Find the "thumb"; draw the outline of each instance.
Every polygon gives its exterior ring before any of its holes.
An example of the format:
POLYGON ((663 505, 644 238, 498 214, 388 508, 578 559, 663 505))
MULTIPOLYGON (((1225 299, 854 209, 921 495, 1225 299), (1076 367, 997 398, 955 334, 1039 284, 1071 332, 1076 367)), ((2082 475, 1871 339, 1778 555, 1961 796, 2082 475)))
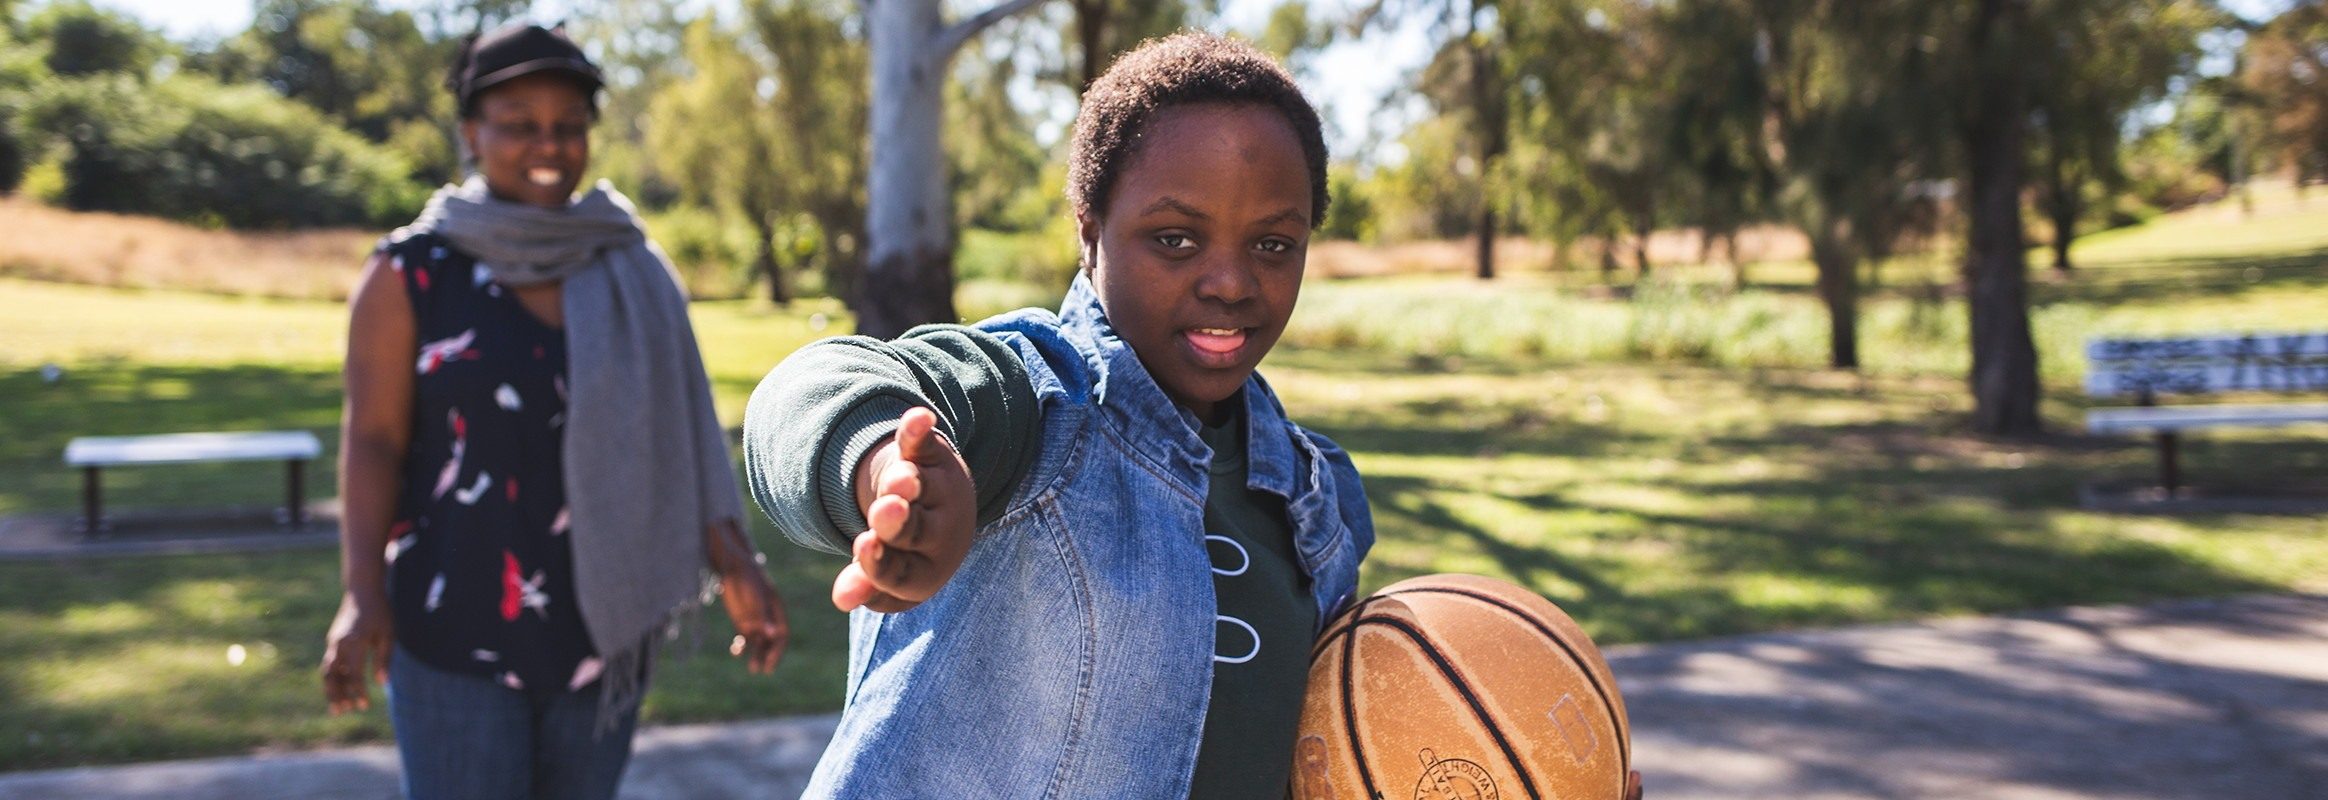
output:
POLYGON ((936 444, 937 437, 933 435, 937 421, 935 413, 928 408, 916 407, 907 411, 901 418, 901 425, 896 438, 900 456, 906 460, 919 463, 937 455, 936 444))

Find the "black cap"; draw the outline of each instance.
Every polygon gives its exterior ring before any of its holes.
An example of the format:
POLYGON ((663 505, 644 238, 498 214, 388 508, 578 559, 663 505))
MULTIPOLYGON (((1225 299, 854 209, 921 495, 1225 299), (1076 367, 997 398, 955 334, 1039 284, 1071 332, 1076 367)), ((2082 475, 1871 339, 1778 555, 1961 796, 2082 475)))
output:
POLYGON ((601 72, 563 32, 563 28, 549 29, 529 24, 507 26, 485 34, 469 45, 448 81, 457 98, 464 117, 473 114, 475 98, 486 89, 522 76, 545 71, 555 71, 569 74, 582 85, 586 95, 593 95, 603 84, 601 72))

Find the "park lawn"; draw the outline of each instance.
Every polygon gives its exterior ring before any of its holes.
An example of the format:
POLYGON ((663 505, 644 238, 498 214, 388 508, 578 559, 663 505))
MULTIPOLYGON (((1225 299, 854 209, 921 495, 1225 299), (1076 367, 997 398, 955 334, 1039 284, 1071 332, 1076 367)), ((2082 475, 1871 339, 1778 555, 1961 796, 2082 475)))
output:
MULTIPOLYGON (((1604 643, 1656 641, 1795 627, 2241 592, 2328 590, 2328 543, 2317 517, 2234 514, 2139 516, 2081 511, 2074 496, 2082 482, 2148 475, 2152 454, 2141 441, 2056 434, 2031 442, 1995 442, 1964 433, 1962 301, 1900 289, 1869 298, 1861 374, 1824 371, 1824 314, 1801 287, 1780 283, 1734 295, 1684 281, 1644 287, 1629 301, 1542 290, 1518 274, 1490 286, 1451 277, 1312 282, 1284 346, 1265 368, 1295 418, 1342 441, 1364 472, 1381 536, 1362 587, 1442 570, 1505 576, 1559 601, 1604 643)), ((314 669, 338 590, 335 553, 313 552, 0 563, 0 770, 297 748, 386 738, 381 712, 331 718, 321 711, 314 669)), ((70 511, 78 488, 58 457, 71 435, 241 428, 312 429, 335 453, 343 311, 339 305, 0 281, 0 514, 70 511), (42 382, 40 363, 64 366, 62 383, 42 382)), ((2316 327, 2328 272, 2328 201, 2310 240, 2173 217, 2158 231, 2127 231, 2118 261, 2095 258, 2076 279, 2038 283, 2035 319, 2054 430, 2076 430, 2081 412, 2079 343, 2091 333, 2316 327), (2233 254, 2210 260, 2161 248, 2209 234, 2233 254)), ((795 647, 774 679, 749 678, 726 656, 718 610, 676 648, 698 656, 666 667, 646 703, 653 723, 735 718, 837 708, 845 663, 845 620, 822 601, 837 559, 786 546, 753 520, 794 613, 795 647)), ((734 421, 761 372, 797 344, 848 325, 829 301, 776 310, 735 302, 698 304, 695 317, 723 419, 734 421)), ((2201 486, 2283 485, 2328 474, 2328 434, 2316 428, 2200 434, 2189 441, 2185 466, 2201 486)), ((118 470, 107 479, 123 509, 272 503, 273 473, 244 465, 118 470)))

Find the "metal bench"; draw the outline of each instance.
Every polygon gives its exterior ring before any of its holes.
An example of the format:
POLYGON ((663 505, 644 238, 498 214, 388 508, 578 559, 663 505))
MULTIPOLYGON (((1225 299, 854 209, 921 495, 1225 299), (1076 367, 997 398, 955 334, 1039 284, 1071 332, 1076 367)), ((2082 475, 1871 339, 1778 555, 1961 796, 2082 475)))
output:
POLYGON ((296 528, 306 523, 303 481, 304 464, 322 454, 319 440, 311 433, 303 431, 271 431, 267 432, 228 432, 106 437, 81 437, 70 440, 63 455, 66 465, 84 469, 84 534, 95 535, 106 528, 102 511, 101 472, 104 467, 258 460, 285 460, 287 495, 283 519, 296 528))
POLYGON ((2328 421, 2328 403, 2157 405, 2161 396, 2232 393, 2328 393, 2328 332, 2216 334, 2166 338, 2094 338, 2087 343, 2088 372, 2086 386, 2089 397, 2134 396, 2138 406, 2091 409, 2086 420, 2090 433, 2150 432, 2156 434, 2160 464, 2160 487, 2172 498, 2182 485, 2178 461, 2180 431, 2216 427, 2265 427, 2328 421))

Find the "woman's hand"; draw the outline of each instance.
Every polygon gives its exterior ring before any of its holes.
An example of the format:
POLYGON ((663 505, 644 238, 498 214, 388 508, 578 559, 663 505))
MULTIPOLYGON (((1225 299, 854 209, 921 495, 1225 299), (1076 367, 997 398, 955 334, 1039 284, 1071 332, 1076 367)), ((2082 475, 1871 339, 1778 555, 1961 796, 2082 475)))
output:
POLYGON ((723 605, 738 634, 730 649, 731 654, 745 659, 748 671, 755 674, 768 674, 774 669, 788 643, 789 627, 783 602, 766 575, 752 546, 735 520, 718 520, 707 526, 704 534, 707 557, 718 577, 723 605))
POLYGON ((360 597, 358 592, 347 592, 329 630, 321 674, 330 711, 335 715, 351 710, 369 710, 369 680, 386 681, 389 655, 393 642, 393 625, 386 599, 380 596, 360 597))
POLYGON ((833 604, 845 611, 861 606, 890 614, 915 607, 941 589, 965 560, 975 531, 976 497, 969 471, 955 448, 935 430, 936 414, 927 408, 908 409, 894 438, 868 452, 858 466, 855 481, 858 502, 871 528, 855 538, 851 561, 834 581, 833 604))

